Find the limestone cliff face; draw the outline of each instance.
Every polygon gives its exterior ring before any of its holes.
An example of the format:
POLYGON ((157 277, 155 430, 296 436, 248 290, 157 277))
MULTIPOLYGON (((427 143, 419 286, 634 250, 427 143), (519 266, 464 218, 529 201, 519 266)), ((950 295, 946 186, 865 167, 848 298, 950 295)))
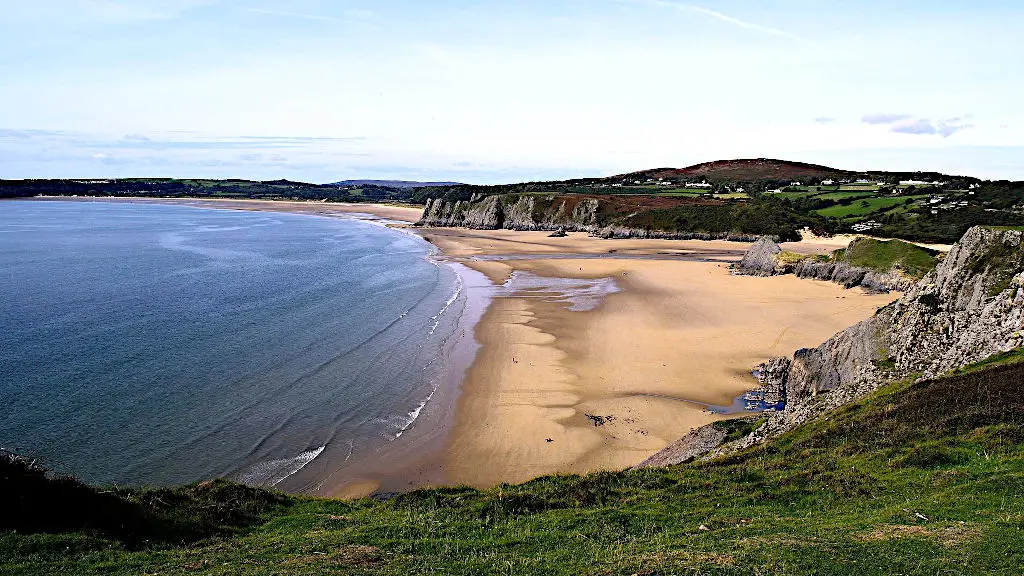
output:
POLYGON ((1024 232, 977 227, 970 230, 939 265, 920 282, 915 285, 893 306, 892 313, 890 354, 899 373, 923 371, 925 376, 936 375, 985 358, 995 353, 1012 349, 1024 344, 1024 232))
POLYGON ((596 232, 597 228, 597 212, 599 204, 596 199, 570 199, 553 196, 517 195, 491 195, 482 197, 476 195, 467 201, 451 201, 440 198, 428 200, 418 225, 436 227, 464 227, 476 229, 557 230, 596 232))
MULTIPOLYGON (((772 378, 785 389, 786 405, 785 410, 770 415, 764 424, 745 438, 708 451, 704 457, 711 457, 753 445, 866 394, 887 383, 913 375, 923 378, 932 377, 1024 345, 1024 232, 976 227, 968 231, 936 268, 910 287, 898 301, 881 309, 872 317, 837 334, 816 348, 797 350, 785 370, 774 370, 772 378)), ((785 364, 780 360, 772 364, 777 368, 785 364)))
POLYGON ((632 228, 600 220, 601 201, 597 199, 554 195, 541 195, 503 194, 486 196, 474 195, 469 200, 455 201, 438 198, 428 200, 418 225, 433 227, 463 227, 477 229, 492 229, 566 231, 585 232, 604 238, 679 239, 696 239, 705 240, 722 239, 753 242, 759 237, 731 232, 715 233, 693 232, 673 232, 632 228))

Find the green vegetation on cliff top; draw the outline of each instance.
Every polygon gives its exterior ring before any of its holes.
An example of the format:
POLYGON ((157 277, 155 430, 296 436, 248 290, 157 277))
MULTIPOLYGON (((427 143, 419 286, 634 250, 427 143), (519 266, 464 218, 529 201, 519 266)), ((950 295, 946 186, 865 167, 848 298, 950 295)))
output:
POLYGON ((851 265, 887 273, 895 267, 899 269, 910 278, 919 279, 936 267, 938 260, 936 251, 898 240, 880 240, 869 238, 859 238, 852 241, 848 248, 839 250, 834 253, 835 260, 847 260, 851 265))
MULTIPOLYGON (((8 529, 24 524, 18 531, 0 534, 0 574, 662 574, 1019 574, 1024 560, 1024 396, 1024 357, 1005 356, 973 371, 919 383, 900 382, 805 425, 772 442, 714 462, 582 476, 549 476, 520 485, 481 491, 467 488, 440 488, 399 495, 387 500, 339 501, 280 496, 218 482, 163 491, 93 491, 81 501, 102 497, 119 499, 127 508, 99 522, 62 500, 4 518, 8 529), (119 521, 123 518, 135 529, 126 531, 119 521)), ((0 503, 7 514, 18 500, 10 468, 0 468, 0 503)), ((34 494, 41 497, 54 488, 36 476, 34 494)))

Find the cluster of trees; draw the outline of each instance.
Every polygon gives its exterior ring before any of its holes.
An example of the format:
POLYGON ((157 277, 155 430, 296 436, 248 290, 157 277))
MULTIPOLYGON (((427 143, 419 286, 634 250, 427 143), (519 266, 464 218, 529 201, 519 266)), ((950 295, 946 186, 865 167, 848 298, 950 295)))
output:
POLYGON ((0 180, 0 198, 13 198, 39 196, 145 197, 233 198, 278 200, 283 199, 343 202, 408 200, 410 192, 401 189, 371 185, 351 186, 320 185, 283 180, 267 181, 225 180, 152 179, 77 180, 60 179, 44 180, 0 180))
POLYGON ((650 210, 633 215, 623 221, 624 226, 646 230, 687 231, 720 234, 736 233, 753 236, 765 235, 776 236, 785 241, 800 240, 799 230, 804 228, 823 229, 828 221, 815 214, 801 214, 784 202, 768 198, 749 201, 715 204, 685 204, 674 207, 650 210))

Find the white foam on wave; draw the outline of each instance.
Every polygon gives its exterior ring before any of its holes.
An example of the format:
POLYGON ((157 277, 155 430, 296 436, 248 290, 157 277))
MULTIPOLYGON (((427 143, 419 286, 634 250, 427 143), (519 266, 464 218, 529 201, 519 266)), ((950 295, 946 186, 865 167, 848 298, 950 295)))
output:
POLYGON ((258 463, 239 475, 239 480, 244 484, 256 486, 274 486, 299 471, 316 458, 325 450, 326 445, 306 451, 294 457, 268 461, 258 463))
POLYGON ((463 289, 463 281, 460 275, 456 273, 456 287, 453 293, 436 315, 431 318, 433 323, 429 331, 429 335, 433 335, 439 325, 441 318, 450 307, 457 301, 461 294, 463 289))
POLYGON ((395 435, 395 439, 399 438, 408 430, 409 430, 419 417, 422 412, 437 391, 437 386, 435 386, 427 397, 413 410, 409 412, 407 421, 404 425, 395 435))

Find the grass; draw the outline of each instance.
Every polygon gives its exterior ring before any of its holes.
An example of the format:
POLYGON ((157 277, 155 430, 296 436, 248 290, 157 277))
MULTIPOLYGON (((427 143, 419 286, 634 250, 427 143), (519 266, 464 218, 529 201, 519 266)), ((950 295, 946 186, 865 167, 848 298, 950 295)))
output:
POLYGON ((988 291, 989 295, 995 295, 1010 287, 1017 271, 1024 267, 1024 245, 1014 246, 999 242, 991 246, 983 253, 977 256, 971 263, 971 272, 976 273, 989 273, 994 277, 994 281, 990 286, 988 291))
POLYGON ((775 198, 792 199, 806 198, 815 195, 815 192, 803 191, 805 192, 782 192, 771 194, 771 196, 775 198))
POLYGON ((853 198, 869 197, 874 195, 876 192, 868 191, 851 191, 849 192, 833 192, 815 195, 815 199, 828 200, 841 200, 853 198))
POLYGON ((816 212, 822 216, 834 218, 844 218, 852 216, 864 216, 898 206, 906 203, 908 199, 916 200, 927 196, 914 196, 892 197, 882 197, 866 198, 862 200, 857 200, 850 204, 846 205, 839 205, 817 210, 816 212))
POLYGON ((717 461, 669 468, 540 478, 529 483, 481 491, 462 487, 422 490, 383 501, 343 501, 294 498, 261 514, 259 521, 182 544, 159 542, 132 548, 111 535, 93 531, 10 532, 0 535, 0 574, 446 574, 645 575, 664 574, 1018 574, 1024 558, 1024 399, 1020 393, 1024 364, 1018 359, 922 383, 898 382, 762 446, 717 461))
POLYGON ((850 244, 848 248, 838 251, 835 255, 837 259, 846 259, 851 265, 883 272, 887 272, 895 267, 899 268, 907 276, 918 280, 934 268, 938 262, 936 251, 898 240, 878 240, 870 238, 858 238, 850 244))
POLYGON ((783 264, 793 265, 804 260, 811 259, 821 261, 826 261, 830 258, 825 255, 804 254, 788 251, 781 251, 776 257, 779 262, 783 264))

